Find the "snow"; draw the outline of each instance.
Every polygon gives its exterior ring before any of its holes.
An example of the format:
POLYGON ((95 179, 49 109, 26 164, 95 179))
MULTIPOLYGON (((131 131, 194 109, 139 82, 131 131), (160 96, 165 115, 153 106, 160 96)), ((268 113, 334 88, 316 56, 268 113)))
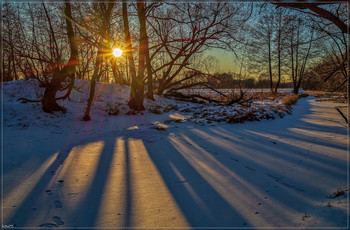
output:
MULTIPOLYGON (((274 114, 269 106, 282 106, 279 101, 256 101, 251 108, 219 106, 211 104, 195 104, 156 97, 156 101, 145 100, 146 112, 128 116, 127 100, 131 89, 113 84, 98 83, 91 114, 92 120, 87 122, 81 120, 89 96, 74 90, 69 100, 58 102, 69 110, 66 114, 59 113, 49 114, 42 112, 40 103, 19 103, 18 98, 38 99, 42 93, 36 82, 20 80, 3 84, 3 182, 2 211, 3 225, 22 227, 161 227, 237 227, 317 227, 348 227, 348 176, 347 129, 344 121, 334 108, 342 104, 325 101, 318 101, 313 97, 301 98, 293 107, 292 114, 274 119, 232 124, 216 121, 225 116, 253 110, 274 114), (328 198, 339 189, 345 192, 337 198, 328 198), (109 116, 108 112, 117 108, 120 113, 116 116, 109 116)), ((80 91, 88 93, 89 85, 86 81, 79 80, 75 82, 80 91)))

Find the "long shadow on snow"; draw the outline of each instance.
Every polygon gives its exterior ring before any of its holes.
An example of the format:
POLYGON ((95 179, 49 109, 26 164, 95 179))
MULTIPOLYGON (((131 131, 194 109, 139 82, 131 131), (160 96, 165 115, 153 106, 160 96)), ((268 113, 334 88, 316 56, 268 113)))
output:
POLYGON ((90 182, 90 186, 87 190, 87 194, 83 198, 78 206, 74 207, 74 211, 69 214, 69 218, 68 222, 70 223, 79 222, 74 224, 75 226, 80 227, 93 227, 97 219, 100 205, 102 201, 103 194, 106 184, 110 170, 112 160, 116 153, 114 152, 116 142, 114 141, 116 140, 112 135, 112 137, 97 139, 99 140, 88 140, 80 143, 80 145, 85 145, 94 141, 103 141, 104 144, 97 163, 96 166, 96 170, 90 182))
MULTIPOLYGON (((42 174, 41 178, 38 181, 30 190, 26 195, 24 199, 19 206, 16 207, 16 211, 12 214, 7 223, 15 224, 18 227, 30 227, 25 225, 26 222, 36 215, 32 208, 36 206, 36 204, 40 201, 41 197, 45 195, 45 191, 52 181, 53 175, 60 167, 64 162, 75 145, 68 142, 70 144, 64 144, 61 149, 56 150, 51 148, 49 151, 58 152, 56 159, 52 162, 42 174)), ((36 226, 30 226, 33 227, 38 227, 36 226)))
MULTIPOLYGON (((198 150, 211 155, 214 151, 219 152, 226 152, 226 157, 231 156, 236 154, 234 148, 235 145, 244 145, 248 152, 239 155, 242 162, 249 170, 242 168, 238 170, 233 162, 220 155, 213 155, 214 159, 236 174, 241 178, 247 178, 249 179, 238 185, 250 192, 248 188, 250 187, 257 191, 252 196, 259 196, 272 195, 276 203, 271 205, 271 211, 275 213, 274 215, 288 225, 293 226, 296 222, 291 221, 288 216, 283 216, 283 214, 278 212, 278 207, 303 214, 304 212, 313 208, 314 202, 326 197, 315 197, 314 193, 319 192, 318 189, 307 183, 303 178, 299 179, 271 169, 268 164, 263 164, 248 157, 244 157, 244 154, 249 154, 249 151, 257 151, 261 153, 268 153, 263 157, 270 158, 274 158, 283 161, 287 164, 293 162, 294 166, 298 164, 298 160, 305 156, 306 149, 301 146, 289 146, 288 150, 278 149, 288 145, 288 143, 279 143, 275 146, 271 143, 269 138, 265 137, 266 142, 258 145, 252 141, 246 141, 251 138, 254 140, 265 138, 249 132, 245 129, 240 131, 228 129, 227 133, 236 136, 244 136, 246 140, 239 141, 230 140, 233 147, 232 151, 225 149, 220 149, 220 145, 213 145, 215 150, 207 151, 208 139, 204 138, 200 140, 191 134, 186 134, 190 140, 198 141, 198 143, 206 143, 206 146, 199 146, 198 150), (269 179, 271 182, 267 184, 260 183, 256 178, 269 179), (259 175, 254 175, 254 169, 259 175), (250 172, 252 176, 247 176, 250 172)), ((241 211, 235 207, 235 211, 227 220, 221 216, 214 216, 215 221, 206 218, 214 214, 207 215, 194 198, 194 194, 198 195, 201 191, 210 190, 209 195, 199 195, 201 201, 211 210, 222 210, 220 204, 212 204, 211 201, 223 198, 217 193, 211 194, 215 190, 182 155, 178 150, 172 147, 165 150, 160 146, 148 146, 149 153, 155 164, 156 164, 168 187, 183 212, 192 226, 241 226, 240 223, 249 221, 244 221, 241 215, 237 220, 235 216, 241 211), (195 192, 190 194, 187 186, 174 183, 176 176, 174 171, 169 168, 179 169, 183 176, 190 179, 183 183, 188 183, 195 192), (159 162, 159 156, 163 150, 164 154, 159 162), (203 187, 199 186, 202 182, 206 183, 203 187), (172 154, 172 156, 167 157, 167 154, 172 154), (195 209, 190 208, 194 205, 195 209)), ((308 123, 302 120, 303 116, 299 116, 311 111, 297 111, 297 117, 289 117, 297 122, 287 123, 282 123, 286 120, 269 121, 280 123, 276 125, 281 129, 267 129, 260 130, 276 136, 282 135, 289 138, 302 141, 334 148, 345 151, 345 147, 340 147, 334 144, 325 144, 319 140, 317 142, 308 136, 291 134, 288 128, 302 126, 310 128, 317 127, 319 131, 324 131, 328 129, 328 126, 313 124, 308 123)), ((303 169, 309 168, 315 174, 329 174, 329 168, 327 168, 327 162, 335 165, 331 169, 330 179, 346 180, 346 166, 346 162, 326 156, 322 156, 313 154, 311 162, 303 163, 303 169), (337 171, 339 168, 345 170, 344 172, 337 171)), ((224 200, 225 204, 223 210, 233 208, 224 200)), ((212 137, 218 137, 218 133, 214 133, 207 129, 206 133, 212 133, 212 137)), ((338 128, 336 133, 344 134, 344 130, 338 128)), ((254 126, 252 123, 248 129, 254 130, 254 126)), ((223 142, 228 139, 219 135, 223 142)), ((210 159, 204 164, 211 165, 210 159)), ((325 195, 329 195, 326 190, 325 195)))
MULTIPOLYGON (((165 146, 163 137, 162 144, 158 141, 150 143, 142 136, 136 134, 135 138, 142 139, 149 155, 159 171, 177 204, 191 226, 209 226, 213 227, 218 226, 241 226, 251 222, 241 212, 239 207, 235 207, 226 199, 222 196, 216 188, 203 177, 174 145, 168 140, 165 146), (178 172, 188 179, 185 181, 179 181, 178 172)), ((115 133, 111 138, 100 138, 96 137, 83 141, 78 144, 86 144, 95 141, 103 140, 105 144, 100 157, 97 168, 97 172, 92 182, 92 186, 81 204, 77 208, 71 219, 86 219, 85 226, 92 226, 96 225, 96 221, 98 208, 101 202, 102 194, 105 187, 116 138, 121 137, 133 137, 132 134, 126 136, 115 133), (80 212, 88 212, 83 214, 80 212)), ((61 149, 59 155, 55 161, 46 171, 43 176, 30 192, 22 203, 18 210, 10 219, 8 223, 14 223, 18 226, 22 225, 34 214, 29 214, 27 208, 33 206, 40 197, 35 194, 43 192, 51 180, 51 176, 49 172, 58 168, 61 162, 65 160, 73 146, 68 148, 68 152, 66 148, 61 149), (23 220, 23 223, 18 223, 18 220, 23 220)), ((130 168, 128 158, 129 150, 126 144, 126 185, 127 193, 125 225, 130 226, 131 205, 132 199, 130 191, 131 188, 129 174, 130 168)), ((291 205, 286 202, 285 196, 298 197, 304 192, 281 186, 283 191, 279 191, 274 194, 278 205, 285 207, 291 205)), ((236 170, 233 162, 224 157, 220 154, 214 156, 214 161, 217 161, 241 178, 246 178, 247 172, 241 169, 236 170)), ((275 178, 271 177, 272 184, 267 185, 257 184, 253 185, 253 181, 244 181, 236 184, 241 185, 243 189, 247 189, 247 184, 258 191, 251 195, 255 197, 266 195, 267 188, 271 190, 271 187, 275 178)), ((270 168, 257 162, 241 156, 241 161, 257 171, 264 172, 263 178, 270 175, 265 174, 271 172, 270 168)), ((266 146, 260 146, 252 147, 252 143, 246 142, 252 150, 259 150, 262 152, 271 152, 271 143, 267 142, 266 146)), ((281 160, 296 160, 293 154, 306 150, 294 147, 295 151, 280 156, 281 160)), ((309 201, 303 200, 295 207, 289 207, 292 209, 303 212, 302 208, 309 205, 309 201)), ((304 184, 300 185, 299 181, 289 177, 288 183, 302 187, 307 193, 309 188, 304 184)), ((216 151, 226 152, 226 156, 235 155, 235 151, 230 151, 216 146, 216 151)), ((253 134, 245 131, 234 135, 257 138, 253 134)), ((207 129, 207 132, 216 137, 226 141, 227 139, 207 129)), ((231 139, 228 141, 235 145, 240 145, 244 142, 237 141, 231 139)), ((322 128, 315 125, 299 123, 307 127, 316 127, 322 130, 322 128)), ((274 135, 278 135, 281 131, 268 131, 274 135)), ((270 157, 279 157, 278 154, 270 154, 270 157)), ((272 151, 278 151, 277 145, 272 151)), ((281 175, 271 173, 272 175, 277 177, 281 175)), ((254 173, 247 177, 254 178, 254 173)), ((342 162, 338 162, 341 167, 344 166, 342 162)), ((298 138, 294 135, 290 135, 291 138, 298 138)), ((206 144, 208 147, 208 140, 204 140, 206 144)), ((322 172, 322 166, 317 171, 322 172)), ((204 147, 201 151, 208 151, 204 147)), ((308 164, 316 169, 318 167, 308 164)), ((227 130, 228 134, 233 130, 227 130)), ((278 216, 277 210, 274 214, 278 216)), ((333 163, 338 163, 335 159, 333 163)), ((235 200, 234 193, 232 199, 235 200)), ((273 204, 270 209, 274 209, 273 204)), ((272 122, 281 122, 277 120, 272 122)), ((329 147, 337 147, 332 145, 329 147)), ((186 135, 191 136, 191 133, 186 135)))
MULTIPOLYGON (((242 226, 249 225, 249 221, 240 212, 238 208, 234 207, 226 200, 218 192, 184 157, 168 140, 165 145, 164 138, 162 143, 156 143, 152 144, 146 143, 145 145, 150 157, 160 173, 165 183, 191 227, 223 227, 242 226), (183 175, 186 180, 181 180, 179 174, 183 175)), ((233 193, 231 199, 235 199, 233 193)))

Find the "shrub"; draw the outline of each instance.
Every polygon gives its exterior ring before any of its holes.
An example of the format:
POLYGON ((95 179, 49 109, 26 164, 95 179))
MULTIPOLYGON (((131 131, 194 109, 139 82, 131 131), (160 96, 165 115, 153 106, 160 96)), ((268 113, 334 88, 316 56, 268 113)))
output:
POLYGON ((286 95, 283 99, 281 103, 282 104, 288 106, 290 106, 296 104, 297 100, 298 102, 299 96, 300 95, 295 94, 297 95, 286 95))
POLYGON ((227 121, 227 123, 244 123, 246 121, 260 121, 260 120, 255 112, 256 111, 249 111, 248 113, 244 114, 237 114, 229 117, 227 121))

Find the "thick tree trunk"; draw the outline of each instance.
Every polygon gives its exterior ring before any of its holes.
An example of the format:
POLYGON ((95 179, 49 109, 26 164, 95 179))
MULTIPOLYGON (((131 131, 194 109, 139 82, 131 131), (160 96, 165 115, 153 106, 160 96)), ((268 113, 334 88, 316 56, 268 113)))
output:
POLYGON ((163 94, 165 89, 162 79, 160 79, 158 83, 158 86, 157 95, 162 95, 163 94))
POLYGON ((51 113, 55 111, 59 111, 66 112, 65 108, 57 104, 56 99, 56 93, 60 88, 62 83, 65 79, 69 77, 73 77, 75 70, 75 68, 78 62, 78 47, 77 43, 75 39, 73 28, 71 20, 72 16, 70 3, 66 0, 65 7, 64 11, 66 16, 66 22, 68 38, 70 46, 70 50, 71 52, 69 62, 59 71, 55 73, 47 87, 46 87, 42 101, 42 107, 43 111, 51 113))
POLYGON ((42 101, 42 105, 43 111, 48 113, 52 113, 55 111, 62 111, 64 114, 66 111, 66 109, 57 104, 56 100, 56 96, 57 90, 53 85, 48 85, 50 86, 46 87, 42 101))
POLYGON ((114 59, 110 59, 110 61, 111 63, 113 76, 115 80, 115 83, 120 85, 124 85, 124 80, 122 79, 122 75, 120 74, 120 70, 114 59))
POLYGON ((145 39, 144 34, 141 34, 145 26, 145 11, 143 3, 137 3, 137 7, 138 15, 140 23, 140 35, 139 56, 139 60, 138 73, 136 76, 136 72, 134 62, 132 55, 132 47, 131 43, 129 25, 127 13, 127 7, 126 3, 123 3, 123 15, 124 25, 126 44, 127 53, 130 67, 130 71, 132 78, 130 97, 128 105, 129 105, 130 109, 138 111, 142 111, 145 109, 143 105, 144 97, 144 82, 145 60, 145 39))

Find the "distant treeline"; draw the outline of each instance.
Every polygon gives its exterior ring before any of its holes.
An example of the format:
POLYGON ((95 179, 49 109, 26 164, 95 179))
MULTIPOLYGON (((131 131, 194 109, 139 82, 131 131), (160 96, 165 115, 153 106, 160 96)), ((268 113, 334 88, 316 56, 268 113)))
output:
MULTIPOLYGON (((217 88, 240 88, 238 87, 245 88, 269 88, 270 84, 268 79, 255 79, 251 77, 249 78, 245 77, 244 79, 240 79, 239 75, 234 73, 218 73, 213 76, 213 77, 209 79, 209 84, 214 87, 217 88)), ((283 82, 285 83, 280 83, 279 89, 280 88, 293 88, 293 86, 292 82, 283 82)))
MULTIPOLYGON (((306 72, 305 77, 302 82, 301 87, 305 90, 332 91, 338 91, 345 92, 347 89, 346 84, 346 76, 345 71, 339 71, 331 78, 326 81, 323 81, 330 75, 328 74, 334 70, 334 64, 328 62, 328 59, 326 58, 317 65, 306 72)), ((268 78, 262 79, 256 79, 252 77, 239 77, 239 74, 233 73, 217 73, 212 76, 209 80, 210 85, 216 88, 257 88, 270 88, 270 82, 268 78)), ((278 88, 293 88, 293 83, 290 81, 286 82, 281 82, 278 88)))

